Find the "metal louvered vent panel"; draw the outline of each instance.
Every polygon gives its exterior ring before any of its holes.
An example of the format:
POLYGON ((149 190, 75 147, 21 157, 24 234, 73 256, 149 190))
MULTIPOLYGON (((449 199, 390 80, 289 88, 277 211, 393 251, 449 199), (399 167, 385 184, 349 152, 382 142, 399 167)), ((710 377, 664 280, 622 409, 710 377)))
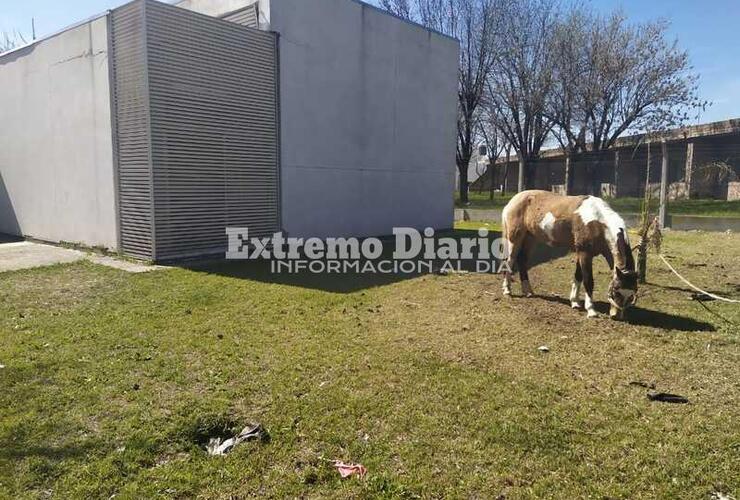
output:
POLYGON ((249 6, 226 14, 220 17, 222 19, 248 27, 258 29, 259 27, 259 17, 258 4, 254 4, 249 6))
POLYGON ((279 229, 279 198, 277 90, 277 40, 275 34, 260 31, 157 2, 146 1, 147 49, 154 190, 154 212, 157 261, 225 251, 227 242, 225 227, 247 227, 253 236, 265 236, 279 229))
POLYGON ((149 102, 147 92, 147 73, 145 35, 145 14, 143 2, 133 2, 114 10, 111 15, 112 76, 114 117, 116 140, 119 227, 121 251, 127 255, 147 259, 154 259, 153 234, 151 164, 151 156, 149 126, 149 102))

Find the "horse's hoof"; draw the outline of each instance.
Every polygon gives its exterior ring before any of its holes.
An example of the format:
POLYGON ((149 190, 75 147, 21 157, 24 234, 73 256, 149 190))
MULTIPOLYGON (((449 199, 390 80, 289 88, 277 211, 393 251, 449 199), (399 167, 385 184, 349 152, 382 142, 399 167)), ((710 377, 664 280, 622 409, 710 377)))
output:
POLYGON ((587 315, 588 318, 594 318, 598 317, 598 313, 594 310, 588 310, 587 315))
POLYGON ((610 308, 610 312, 609 314, 611 319, 614 320, 622 320, 624 315, 624 311, 613 306, 610 308))
POLYGON ((581 308, 581 304, 578 302, 574 301, 570 303, 572 304, 571 305, 572 309, 576 309, 576 310, 581 308))

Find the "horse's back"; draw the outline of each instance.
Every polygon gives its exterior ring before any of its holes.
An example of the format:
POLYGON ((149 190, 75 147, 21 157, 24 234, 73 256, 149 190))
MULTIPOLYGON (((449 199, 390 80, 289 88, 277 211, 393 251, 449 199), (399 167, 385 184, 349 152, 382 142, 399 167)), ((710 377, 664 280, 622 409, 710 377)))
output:
POLYGON ((565 196, 542 190, 526 190, 515 195, 503 209, 502 216, 504 227, 537 225, 548 212, 558 219, 567 219, 574 213, 588 196, 565 196))

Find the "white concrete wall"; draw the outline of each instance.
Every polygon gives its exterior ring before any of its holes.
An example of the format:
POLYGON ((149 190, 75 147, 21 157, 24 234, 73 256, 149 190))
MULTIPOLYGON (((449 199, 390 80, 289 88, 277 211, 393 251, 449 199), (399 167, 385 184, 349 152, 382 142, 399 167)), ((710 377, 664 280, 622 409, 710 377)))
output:
POLYGON ((404 22, 361 3, 350 0, 271 0, 271 28, 280 33, 281 80, 282 202, 284 228, 293 236, 386 235, 396 226, 448 228, 453 225, 453 196, 455 169, 455 140, 458 45, 456 41, 404 22))
POLYGON ((110 105, 107 20, 103 17, 61 33, 27 48, 0 57, 0 210, 0 232, 23 235, 56 242, 63 241, 117 248, 117 238, 110 105))

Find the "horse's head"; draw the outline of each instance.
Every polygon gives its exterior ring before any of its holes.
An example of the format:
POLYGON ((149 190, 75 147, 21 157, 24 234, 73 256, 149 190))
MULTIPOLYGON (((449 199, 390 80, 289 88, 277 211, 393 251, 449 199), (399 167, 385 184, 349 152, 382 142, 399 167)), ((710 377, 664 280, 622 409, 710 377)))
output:
POLYGON ((619 255, 616 257, 612 280, 609 286, 608 298, 611 305, 610 310, 610 317, 613 319, 623 319, 624 311, 635 304, 637 299, 637 290, 638 276, 635 270, 635 264, 631 249, 628 244, 623 230, 620 230, 617 240, 617 251, 619 255))

